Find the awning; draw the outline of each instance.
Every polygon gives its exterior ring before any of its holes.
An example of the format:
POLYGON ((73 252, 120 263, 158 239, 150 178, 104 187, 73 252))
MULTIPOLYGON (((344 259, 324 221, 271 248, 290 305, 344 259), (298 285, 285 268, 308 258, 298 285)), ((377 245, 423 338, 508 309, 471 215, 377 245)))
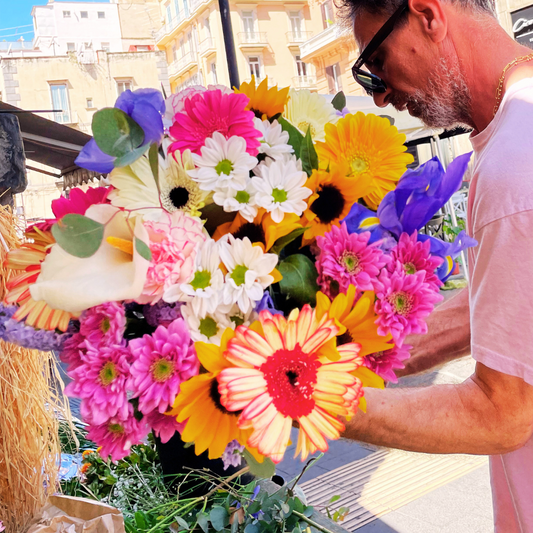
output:
POLYGON ((27 165, 30 169, 64 179, 64 188, 80 185, 99 177, 99 173, 80 168, 74 162, 81 149, 92 137, 82 132, 39 116, 0 101, 0 113, 11 112, 17 116, 19 121, 26 159, 43 164, 58 170, 58 174, 49 172, 27 165))

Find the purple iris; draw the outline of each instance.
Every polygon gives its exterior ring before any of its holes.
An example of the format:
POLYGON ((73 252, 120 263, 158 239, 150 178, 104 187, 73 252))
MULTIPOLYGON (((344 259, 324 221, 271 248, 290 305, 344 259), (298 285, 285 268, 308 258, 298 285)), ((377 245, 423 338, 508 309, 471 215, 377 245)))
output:
POLYGON ((269 311, 273 315, 279 314, 283 316, 283 312, 276 309, 273 301, 268 291, 265 291, 263 296, 261 300, 256 304, 255 311, 259 313, 264 310, 269 311))
MULTIPOLYGON (((160 92, 155 89, 139 89, 135 91, 127 90, 122 93, 115 103, 115 107, 120 109, 130 116, 144 131, 144 140, 140 146, 146 146, 155 142, 159 143, 163 136, 163 124, 162 117, 165 112, 165 102, 160 92)), ((94 139, 91 139, 84 147, 74 162, 81 167, 101 173, 108 173, 113 170, 116 157, 106 154, 99 148, 94 139)))

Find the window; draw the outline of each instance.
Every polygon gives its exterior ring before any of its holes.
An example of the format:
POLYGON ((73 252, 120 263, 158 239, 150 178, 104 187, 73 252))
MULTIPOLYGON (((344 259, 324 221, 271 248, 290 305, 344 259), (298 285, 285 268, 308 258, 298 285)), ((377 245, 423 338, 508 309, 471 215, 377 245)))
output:
POLYGON ((257 80, 261 79, 261 75, 260 60, 258 56, 250 56, 252 57, 248 57, 248 61, 250 69, 250 74, 251 76, 255 76, 256 80, 257 80))
POLYGON ((327 0, 321 4, 321 9, 324 29, 328 28, 335 23, 335 17, 333 9, 333 4, 332 0, 327 0))
POLYGON ((150 51, 150 45, 137 45, 136 47, 136 51, 139 52, 143 52, 150 51))
POLYGON ((84 19, 88 19, 88 12, 86 11, 81 11, 80 14, 81 18, 84 19))
POLYGON ((90 109, 94 108, 93 101, 93 99, 91 98, 86 98, 86 106, 89 110, 90 109))
POLYGON ((335 64, 327 67, 326 68, 326 76, 328 80, 329 94, 335 94, 342 90, 341 77, 339 62, 335 64))
POLYGON ((76 48, 75 43, 69 42, 67 42, 67 51, 70 52, 75 52, 76 48))
POLYGON ((212 62, 210 66, 212 84, 218 84, 218 81, 216 67, 216 63, 214 62, 212 62))
POLYGON ((194 52, 194 44, 193 37, 191 32, 190 31, 187 35, 188 50, 192 55, 194 52))
POLYGON ((174 45, 173 43, 171 47, 172 55, 172 61, 174 61, 174 63, 177 59, 177 51, 175 43, 174 45))
POLYGON ((296 54, 295 58, 296 64, 297 74, 299 77, 303 77, 307 76, 307 67, 306 63, 302 61, 300 56, 296 54))
POLYGON ((205 38, 207 39, 211 38, 211 32, 209 19, 210 18, 206 17, 203 24, 205 33, 205 38))
POLYGON ((102 42, 101 45, 101 50, 105 51, 106 52, 110 52, 110 43, 108 42, 102 42))
POLYGON ((117 86, 117 90, 118 96, 127 90, 132 90, 132 81, 130 80, 116 80, 117 86))
POLYGON ((182 39, 180 39, 179 48, 180 46, 180 57, 182 57, 182 59, 185 55, 185 51, 184 40, 182 39))
POLYGON ((105 12, 101 11, 99 11, 97 12, 98 16, 98 19, 103 19, 107 18, 105 16, 105 12))
POLYGON ((68 100, 67 85, 66 83, 50 84, 52 103, 53 109, 55 110, 54 115, 54 121, 61 123, 71 123, 69 104, 68 100))
POLYGON ((241 13, 243 25, 244 32, 247 38, 251 39, 255 38, 255 32, 254 15, 253 11, 242 11, 241 13))
POLYGON ((176 20, 179 21, 180 19, 180 13, 179 4, 179 0, 174 0, 174 9, 176 16, 176 20))
POLYGON ((188 18, 189 16, 189 9, 188 0, 183 0, 184 10, 185 18, 188 18))
POLYGON ((300 10, 295 12, 289 12, 289 17, 290 21, 291 31, 293 33, 293 37, 297 39, 302 39, 302 20, 300 10))
POLYGON ((63 11, 63 18, 70 18, 71 16, 71 12, 69 11, 63 11))

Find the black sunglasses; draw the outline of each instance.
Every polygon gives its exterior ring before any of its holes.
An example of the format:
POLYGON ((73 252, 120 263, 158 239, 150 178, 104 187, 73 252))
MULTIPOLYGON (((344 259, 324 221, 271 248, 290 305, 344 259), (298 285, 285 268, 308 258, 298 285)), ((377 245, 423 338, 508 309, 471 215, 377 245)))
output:
POLYGON ((373 93, 382 93, 386 91, 387 87, 385 82, 377 76, 360 68, 368 61, 371 56, 389 35, 393 30, 397 22, 409 6, 407 1, 400 6, 382 26, 368 44, 352 67, 352 73, 355 79, 366 91, 371 97, 373 93))

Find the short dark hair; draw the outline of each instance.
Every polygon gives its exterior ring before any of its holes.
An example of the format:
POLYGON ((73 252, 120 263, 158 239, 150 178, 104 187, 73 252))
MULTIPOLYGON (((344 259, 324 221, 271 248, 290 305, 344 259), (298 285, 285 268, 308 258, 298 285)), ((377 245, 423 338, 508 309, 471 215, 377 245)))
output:
MULTIPOLYGON (((388 16, 392 15, 405 0, 334 0, 337 8, 339 17, 343 23, 351 26, 355 18, 362 12, 366 12, 375 15, 379 15, 388 16)), ((474 12, 495 15, 495 9, 494 0, 444 0, 461 6, 474 12)))

